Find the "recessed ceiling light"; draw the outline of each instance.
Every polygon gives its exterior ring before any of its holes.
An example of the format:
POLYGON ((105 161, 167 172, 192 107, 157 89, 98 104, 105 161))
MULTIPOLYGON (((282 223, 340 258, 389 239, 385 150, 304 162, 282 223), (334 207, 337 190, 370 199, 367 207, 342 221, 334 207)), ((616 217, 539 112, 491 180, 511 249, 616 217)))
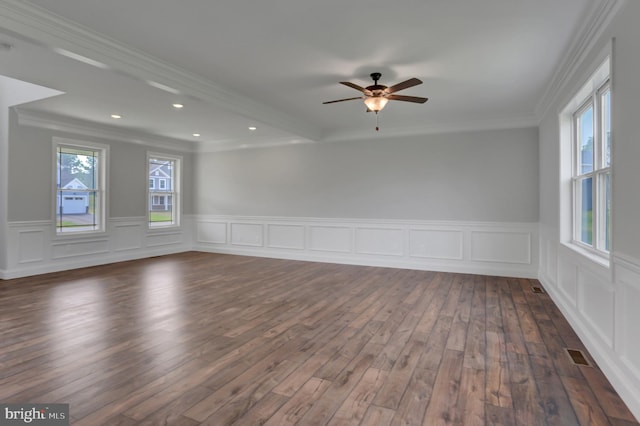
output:
POLYGON ((116 119, 120 119, 123 117, 119 114, 111 114, 111 118, 116 119))
POLYGON ((180 109, 184 107, 184 105, 180 103, 176 103, 172 104, 173 107, 177 109, 180 109))
POLYGON ((253 126, 248 127, 248 129, 252 131, 258 130, 257 129, 257 127, 253 126))
POLYGON ((195 137, 199 137, 202 135, 198 133, 196 133, 191 134, 195 137))

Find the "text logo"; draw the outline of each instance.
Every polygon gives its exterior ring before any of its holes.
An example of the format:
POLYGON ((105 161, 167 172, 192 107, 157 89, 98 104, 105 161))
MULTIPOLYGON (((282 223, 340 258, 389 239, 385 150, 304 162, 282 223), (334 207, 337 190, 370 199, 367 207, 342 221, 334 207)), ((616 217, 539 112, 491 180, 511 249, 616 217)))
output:
POLYGON ((0 426, 21 425, 50 426, 69 426, 69 404, 41 404, 25 403, 23 404, 0 404, 0 426))

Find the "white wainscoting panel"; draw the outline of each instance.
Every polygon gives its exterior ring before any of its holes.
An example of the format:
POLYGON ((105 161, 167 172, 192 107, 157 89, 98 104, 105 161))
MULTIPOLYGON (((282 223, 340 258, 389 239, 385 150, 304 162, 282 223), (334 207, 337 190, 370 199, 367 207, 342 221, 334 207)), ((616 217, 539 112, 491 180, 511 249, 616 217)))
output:
POLYGON ((464 238, 463 240, 464 232, 456 230, 418 229, 410 229, 410 246, 409 250, 410 256, 435 259, 456 260, 463 260, 464 238))
POLYGON ((545 288, 578 335, 616 390, 636 417, 640 420, 640 342, 638 331, 640 327, 640 260, 627 258, 614 253, 609 267, 600 260, 593 258, 567 244, 558 242, 559 231, 541 226, 539 235, 541 251, 540 259, 546 258, 547 262, 540 262, 539 278, 545 288))
POLYGON ((590 324, 600 337, 608 346, 613 347, 613 342, 614 302, 615 294, 612 285, 608 280, 606 276, 602 277, 597 276, 590 271, 584 269, 579 271, 579 285, 580 293, 578 297, 579 305, 579 309, 582 315, 590 324))
POLYGON ((230 223, 231 235, 231 245, 262 247, 263 245, 263 224, 247 223, 230 223))
POLYGON ((108 240, 106 239, 84 240, 68 240, 56 242, 52 245, 53 249, 53 259, 59 259, 108 253, 108 240))
POLYGON ((227 222, 207 222, 203 221, 197 223, 197 227, 196 234, 199 242, 205 243, 216 244, 227 244, 227 222))
POLYGON ((531 263, 531 234, 520 232, 503 232, 492 230, 494 231, 471 231, 471 259, 480 261, 491 262, 501 262, 525 264, 531 263))
POLYGON ((403 256, 404 240, 403 229, 356 228, 356 252, 363 254, 398 256, 403 256))
POLYGON ((213 252, 327 262, 496 275, 522 277, 537 277, 538 266, 537 223, 507 223, 350 219, 201 215, 194 217, 194 249, 213 252), (223 229, 230 229, 230 239, 213 238, 212 222, 218 227, 220 236, 223 229))
POLYGON ((619 306, 616 313, 616 324, 619 324, 620 329, 616 336, 620 343, 617 347, 625 364, 633 373, 639 383, 640 389, 640 326, 640 264, 635 264, 622 259, 617 259, 615 266, 616 272, 617 287, 619 290, 619 296, 617 299, 619 306))
POLYGON ((192 236, 193 221, 190 216, 184 216, 182 227, 169 230, 148 229, 145 217, 111 218, 107 224, 107 232, 93 235, 79 235, 68 234, 56 237, 52 221, 37 221, 9 222, 8 227, 8 237, 7 268, 0 272, 0 279, 7 279, 116 262, 185 251, 192 249, 192 236))
POLYGON ((559 277, 558 288, 571 306, 577 306, 577 289, 578 283, 577 266, 572 262, 567 261, 561 263, 559 269, 559 277))
POLYGON ((300 225, 267 224, 267 246, 271 248, 288 249, 303 250, 305 247, 305 227, 300 225))
MULTIPOLYGON (((558 276, 558 263, 557 244, 550 240, 546 239, 544 246, 546 248, 546 252, 540 259, 546 259, 545 265, 546 267, 546 274, 554 281, 556 281, 558 276)), ((542 240, 539 246, 543 247, 542 240)))
POLYGON ((143 245, 143 225, 139 223, 128 223, 118 222, 113 224, 113 234, 114 238, 113 249, 115 251, 124 251, 141 249, 143 245))
POLYGON ((45 232, 41 229, 35 229, 31 230, 18 230, 18 245, 19 249, 18 258, 18 263, 40 262, 44 260, 45 256, 44 252, 45 246, 45 232))
POLYGON ((352 229, 348 227, 332 226, 322 226, 312 225, 310 228, 310 250, 344 253, 352 252, 352 229))
POLYGON ((160 231, 154 230, 148 233, 146 237, 147 242, 145 247, 154 247, 176 245, 182 243, 183 235, 181 231, 176 229, 177 230, 172 230, 160 231))

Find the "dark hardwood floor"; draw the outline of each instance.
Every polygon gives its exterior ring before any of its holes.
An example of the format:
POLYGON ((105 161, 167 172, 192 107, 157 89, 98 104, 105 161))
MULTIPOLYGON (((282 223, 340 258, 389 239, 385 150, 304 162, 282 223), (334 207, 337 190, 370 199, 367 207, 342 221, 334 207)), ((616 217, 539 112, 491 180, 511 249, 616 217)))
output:
POLYGON ((532 280, 290 261, 193 252, 0 282, 0 402, 69 403, 72 425, 101 425, 297 424, 306 425, 448 425, 632 425, 637 423, 546 293, 536 294, 530 288, 541 284, 532 280), (574 365, 564 348, 583 350, 591 366, 574 365))

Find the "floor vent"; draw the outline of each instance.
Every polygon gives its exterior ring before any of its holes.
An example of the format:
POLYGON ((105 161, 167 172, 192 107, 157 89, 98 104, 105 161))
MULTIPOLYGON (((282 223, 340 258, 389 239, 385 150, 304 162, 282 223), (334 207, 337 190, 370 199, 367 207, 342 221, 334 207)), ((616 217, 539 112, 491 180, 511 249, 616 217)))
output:
POLYGON ((532 286, 531 289, 533 293, 537 293, 540 294, 544 293, 544 289, 543 291, 542 287, 536 286, 532 286))
POLYGON ((590 366, 589 362, 587 360, 582 351, 573 349, 566 349, 567 352, 570 358, 574 364, 579 365, 586 366, 590 366))

